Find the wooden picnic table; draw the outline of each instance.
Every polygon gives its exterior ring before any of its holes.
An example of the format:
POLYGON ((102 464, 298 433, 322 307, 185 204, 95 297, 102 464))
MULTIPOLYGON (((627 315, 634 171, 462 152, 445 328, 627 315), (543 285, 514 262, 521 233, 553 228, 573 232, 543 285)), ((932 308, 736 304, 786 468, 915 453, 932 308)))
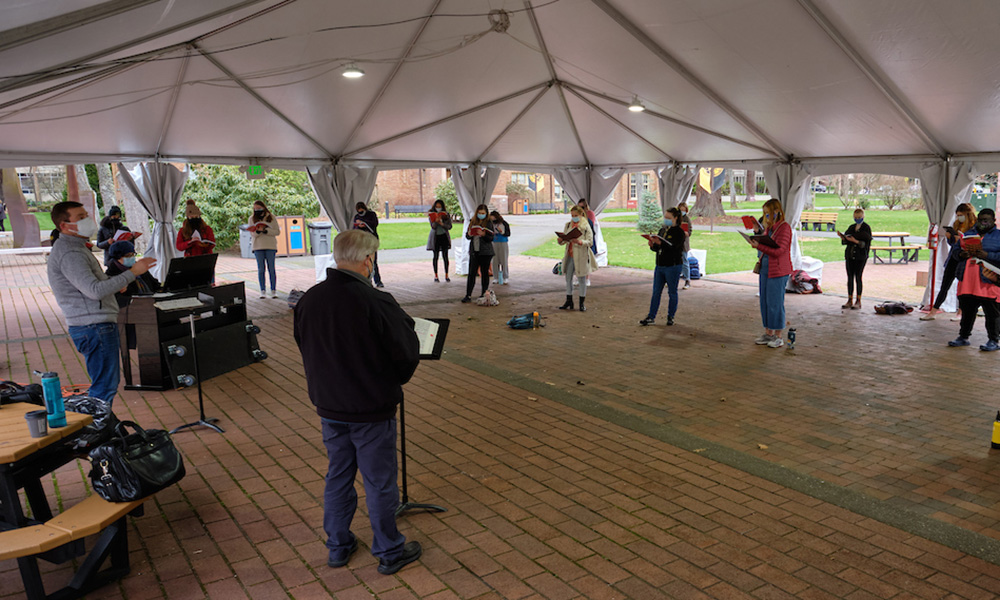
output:
POLYGON ((873 242, 870 247, 873 263, 892 264, 906 264, 910 262, 915 262, 919 260, 919 250, 923 247, 918 245, 907 245, 906 240, 911 234, 908 232, 890 231, 892 232, 872 232, 872 238, 873 242), (888 245, 882 245, 874 243, 877 239, 884 239, 888 241, 888 245), (884 258, 879 256, 879 251, 888 253, 888 257, 884 258), (893 240, 899 238, 899 243, 893 246, 893 240), (899 257, 894 256, 898 251, 899 257))

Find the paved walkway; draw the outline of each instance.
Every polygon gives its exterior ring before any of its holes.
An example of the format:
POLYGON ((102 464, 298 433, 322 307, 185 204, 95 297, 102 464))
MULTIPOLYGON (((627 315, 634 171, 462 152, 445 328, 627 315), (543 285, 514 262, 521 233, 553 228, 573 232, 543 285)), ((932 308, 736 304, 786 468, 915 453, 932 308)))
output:
MULTIPOLYGON (((955 323, 841 310, 840 295, 787 296, 789 320, 798 326, 799 341, 794 351, 754 346, 760 316, 753 286, 701 280, 682 294, 676 327, 637 327, 648 303, 650 272, 609 268, 594 275, 586 313, 553 310, 563 299, 562 279, 550 275, 551 260, 514 257, 511 284, 498 289, 502 305, 492 309, 459 304, 465 280, 434 284, 427 262, 383 265, 387 288, 412 315, 452 319, 445 360, 423 363, 406 389, 409 499, 447 506, 445 514, 409 513, 400 520, 403 532, 426 548, 423 559, 393 576, 377 575, 363 503, 354 527, 363 547, 344 570, 326 568, 321 526, 324 453, 291 331, 291 315, 283 300, 248 298, 268 360, 205 382, 206 412, 222 419, 225 435, 199 429, 174 436, 189 466, 182 483, 155 496, 131 530, 132 575, 89 596, 95 598, 470 598, 759 598, 996 598, 1000 589, 999 455, 988 448, 995 410, 995 355, 943 346, 955 333, 955 323), (511 331, 503 323, 511 314, 540 310, 547 326, 537 331, 511 331)), ((58 370, 67 384, 87 381, 46 285, 42 258, 21 257, 0 263, 3 340, 0 377, 28 381, 30 369, 58 370)), ((171 428, 197 415, 195 391, 121 392, 115 411, 148 427, 171 428)), ((88 494, 87 465, 73 464, 57 472, 46 486, 66 506, 88 494)), ((279 287, 306 289, 314 279, 311 259, 279 260, 279 287)), ((225 256, 220 261, 219 280, 255 280, 253 261, 225 256)), ((14 560, 0 563, 0 599, 24 597, 14 560)), ((69 566, 45 566, 46 580, 53 587, 66 578, 69 566)), ((872 285, 907 267, 869 267, 872 285)), ((986 341, 980 323, 972 341, 986 341)))

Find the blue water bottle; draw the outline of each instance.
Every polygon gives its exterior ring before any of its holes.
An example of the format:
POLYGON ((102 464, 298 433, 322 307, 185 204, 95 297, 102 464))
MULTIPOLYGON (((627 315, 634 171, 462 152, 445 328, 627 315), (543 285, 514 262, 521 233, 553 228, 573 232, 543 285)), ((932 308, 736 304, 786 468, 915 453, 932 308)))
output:
POLYGON ((65 427, 67 423, 64 404, 60 382, 58 374, 54 372, 47 372, 42 374, 41 381, 46 409, 48 424, 51 427, 65 427))

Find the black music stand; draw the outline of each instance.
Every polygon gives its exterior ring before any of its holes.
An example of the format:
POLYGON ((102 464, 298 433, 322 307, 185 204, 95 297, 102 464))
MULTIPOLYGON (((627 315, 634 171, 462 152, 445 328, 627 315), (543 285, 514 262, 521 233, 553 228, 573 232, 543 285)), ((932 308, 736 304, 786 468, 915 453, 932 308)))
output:
MULTIPOLYGON (((401 453, 402 488, 402 501, 395 511, 396 517, 408 510, 425 510, 431 512, 447 512, 446 508, 436 505, 410 502, 408 497, 407 482, 405 436, 405 412, 404 401, 401 399, 399 407, 400 441, 401 453)), ((448 319, 426 319, 437 324, 438 328, 433 340, 433 349, 429 352, 420 354, 420 358, 426 360, 439 360, 441 356, 445 339, 450 322, 448 319)))
POLYGON ((199 293, 199 298, 202 302, 202 306, 185 309, 181 309, 187 311, 189 318, 191 335, 192 357, 194 364, 195 377, 198 391, 198 397, 200 416, 198 420, 177 427, 168 432, 172 435, 184 429, 199 426, 207 427, 219 433, 225 433, 222 428, 214 424, 220 420, 217 418, 207 418, 205 414, 202 387, 202 381, 200 375, 200 368, 198 360, 196 335, 195 326, 195 315, 204 311, 206 307, 210 307, 215 298, 199 293), (211 302, 205 303, 204 298, 206 298, 211 302))

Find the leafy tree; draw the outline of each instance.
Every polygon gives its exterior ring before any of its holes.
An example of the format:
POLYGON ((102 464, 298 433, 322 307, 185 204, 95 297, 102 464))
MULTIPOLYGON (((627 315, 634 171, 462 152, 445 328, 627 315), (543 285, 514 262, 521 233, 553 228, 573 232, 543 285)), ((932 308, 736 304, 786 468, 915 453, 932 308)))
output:
POLYGON ((530 190, 527 185, 511 181, 506 184, 505 193, 513 199, 528 199, 530 190))
POLYGON ((308 182, 306 174, 301 171, 273 170, 267 173, 265 179, 250 181, 234 166, 206 165, 192 165, 177 220, 178 228, 183 220, 184 202, 193 198, 201 210, 203 219, 215 230, 217 249, 222 250, 235 246, 239 238, 239 226, 245 224, 252 213, 252 206, 255 201, 261 200, 274 215, 303 215, 308 219, 319 215, 319 203, 308 182))
POLYGON ((644 190, 641 195, 637 228, 641 233, 650 234, 654 234, 658 232, 662 225, 662 218, 663 214, 655 193, 648 190, 644 190))
POLYGON ((435 189, 435 201, 439 200, 444 203, 447 211, 451 216, 457 220, 461 220, 463 215, 459 201, 455 189, 454 183, 450 178, 446 178, 439 183, 435 189))

